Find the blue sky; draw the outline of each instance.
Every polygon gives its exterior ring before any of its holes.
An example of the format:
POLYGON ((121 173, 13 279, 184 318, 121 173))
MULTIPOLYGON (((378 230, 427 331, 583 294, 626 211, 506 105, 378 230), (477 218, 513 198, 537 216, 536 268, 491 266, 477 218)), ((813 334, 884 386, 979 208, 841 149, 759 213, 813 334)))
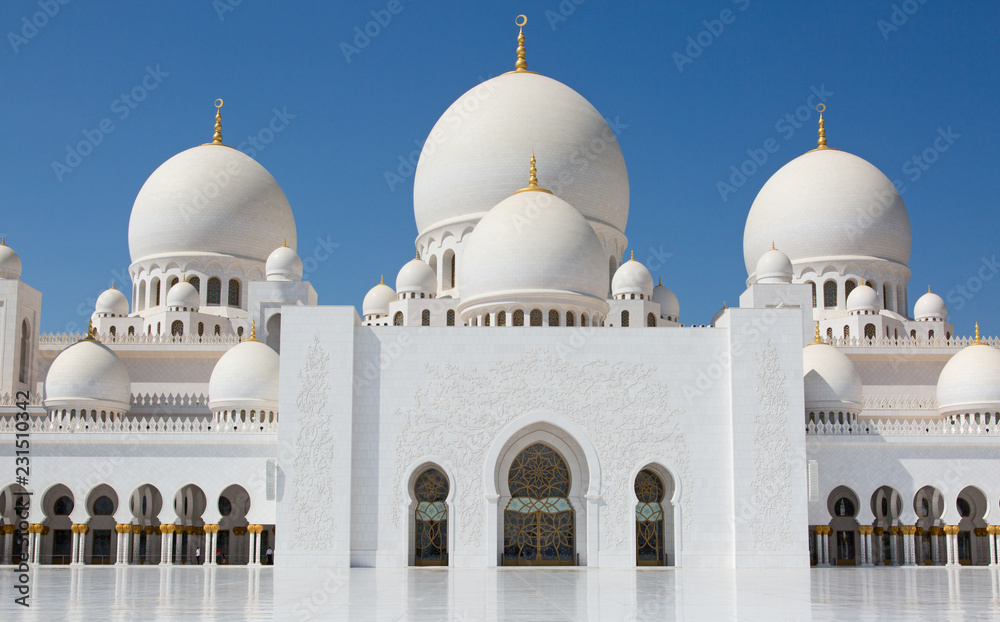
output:
POLYGON ((929 285, 949 300, 950 319, 962 335, 979 319, 987 334, 1000 334, 1000 275, 996 179, 998 126, 999 3, 926 1, 763 2, 759 0, 716 0, 692 3, 643 3, 578 0, 435 2, 373 0, 313 3, 236 0, 161 2, 10 0, 0 3, 3 90, 0 129, 3 205, 0 230, 24 261, 24 280, 43 292, 43 331, 78 330, 87 323, 96 295, 128 272, 128 219, 135 196, 152 171, 175 153, 211 140, 215 98, 223 97, 224 141, 236 147, 281 115, 283 128, 253 156, 279 181, 294 210, 304 259, 335 243, 335 251, 309 275, 322 304, 359 304, 382 273, 391 284, 399 267, 413 256, 412 176, 391 186, 385 179, 420 145, 446 107, 479 81, 513 69, 517 32, 513 17, 525 12, 529 67, 575 89, 622 129, 619 140, 629 169, 631 194, 628 236, 637 259, 662 266, 652 272, 679 295, 683 323, 706 324, 725 299, 731 306, 745 287, 742 240, 745 217, 760 186, 782 165, 816 145, 815 113, 798 129, 782 119, 824 92, 829 145, 860 155, 906 187, 903 193, 913 227, 910 303, 929 285), (723 197, 718 185, 770 138, 780 146, 739 188, 723 197), (345 51, 358 35, 377 16, 385 23, 364 47, 345 51), (66 151, 89 135, 100 142, 71 167, 66 151), (957 136, 945 152, 932 150, 940 129, 957 136), (142 102, 122 99, 135 90, 142 102))

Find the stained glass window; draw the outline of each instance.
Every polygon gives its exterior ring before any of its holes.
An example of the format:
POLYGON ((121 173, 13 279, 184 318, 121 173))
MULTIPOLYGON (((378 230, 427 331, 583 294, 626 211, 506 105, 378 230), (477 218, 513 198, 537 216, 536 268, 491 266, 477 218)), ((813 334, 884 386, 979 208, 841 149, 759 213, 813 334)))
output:
POLYGON ((394 326, 402 326, 403 324, 403 313, 401 312, 397 312, 394 316, 393 323, 394 326))
POLYGON ((856 287, 857 283, 853 280, 848 280, 845 284, 845 297, 849 297, 851 293, 856 287))
POLYGON ((180 320, 175 320, 171 326, 171 336, 183 336, 183 322, 180 320))
POLYGON ((662 503, 664 497, 665 489, 662 479, 655 473, 648 469, 642 469, 635 479, 634 488, 638 502, 636 506, 636 560, 638 565, 665 565, 665 559, 663 531, 663 523, 664 517, 662 503))
POLYGON ((508 473, 508 482, 511 498, 504 512, 504 565, 573 565, 575 552, 574 513, 568 499, 570 480, 567 464, 555 450, 542 443, 536 443, 524 449, 514 460, 508 473))
POLYGON ((220 305, 221 299, 221 280, 215 277, 211 277, 207 282, 207 286, 206 301, 208 305, 220 305))
POLYGON ((549 311, 548 318, 550 326, 560 326, 560 321, 559 312, 553 309, 549 311))
POLYGON ((446 326, 455 326, 455 310, 448 310, 446 316, 446 326))
POLYGON ((524 326, 524 311, 519 309, 514 311, 513 316, 513 326, 524 326))
POLYGON ((418 503, 415 512, 415 565, 447 565, 447 508, 445 503, 449 490, 448 480, 439 470, 433 468, 423 471, 418 477, 414 486, 414 492, 418 503))
POLYGON ((653 313, 648 313, 647 316, 647 327, 655 327, 656 325, 656 321, 655 317, 653 313))
POLYGON ((865 338, 872 339, 876 337, 876 328, 874 324, 869 323, 864 327, 865 338))
POLYGON ((421 316, 421 326, 430 326, 430 311, 427 309, 423 309, 421 316))
POLYGON ((240 282, 236 279, 230 279, 228 285, 228 305, 236 307, 240 306, 240 282))
POLYGON ((506 326, 506 312, 502 310, 497 313, 497 326, 506 326))
POLYGON ((629 327, 629 323, 630 319, 628 311, 621 311, 621 327, 629 327))
POLYGON ((837 306, 837 283, 831 279, 824 284, 824 308, 832 308, 837 306))
POLYGON ((542 326, 542 313, 540 309, 535 309, 530 312, 530 326, 534 327, 537 326, 542 326))
POLYGON ((568 311, 566 315, 566 326, 570 327, 575 326, 575 317, 573 311, 568 311))

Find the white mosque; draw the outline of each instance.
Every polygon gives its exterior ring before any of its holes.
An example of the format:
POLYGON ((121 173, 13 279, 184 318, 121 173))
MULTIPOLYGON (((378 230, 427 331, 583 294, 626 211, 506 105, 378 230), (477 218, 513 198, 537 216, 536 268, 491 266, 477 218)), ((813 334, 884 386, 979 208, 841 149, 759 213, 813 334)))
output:
POLYGON ((416 257, 401 267, 394 284, 377 283, 364 298, 360 316, 353 306, 320 306, 302 270, 292 209, 277 181, 253 159, 223 143, 219 111, 213 141, 173 156, 151 174, 136 197, 129 226, 132 285, 100 294, 86 335, 40 334, 42 295, 21 279, 21 261, 11 246, 0 246, 0 562, 43 564, 262 564, 271 548, 280 567, 431 566, 480 567, 527 565, 733 567, 996 565, 1000 487, 1000 346, 996 339, 956 336, 942 298, 928 290, 910 308, 910 223, 904 203, 887 176, 858 156, 827 146, 821 114, 818 147, 787 163, 764 185, 749 210, 743 239, 748 284, 735 307, 723 309, 706 325, 684 325, 677 297, 628 253, 629 181, 622 151, 601 114, 572 88, 528 69, 522 31, 514 70, 477 85, 442 114, 421 156, 415 178, 416 257))

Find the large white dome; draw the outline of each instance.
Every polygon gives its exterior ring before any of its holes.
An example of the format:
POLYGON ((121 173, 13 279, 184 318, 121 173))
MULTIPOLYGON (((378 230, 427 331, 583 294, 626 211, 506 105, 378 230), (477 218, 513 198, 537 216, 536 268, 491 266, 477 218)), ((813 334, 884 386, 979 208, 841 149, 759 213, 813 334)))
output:
POLYGON ((291 208, 282 190, 272 176, 256 161, 237 150, 226 146, 209 144, 189 149, 169 159, 152 173, 138 193, 132 211, 129 226, 129 248, 133 263, 148 259, 198 255, 225 255, 264 262, 272 251, 286 241, 291 248, 295 249, 296 229, 291 208))
POLYGON ((545 165, 546 187, 581 212, 588 220, 606 224, 624 233, 629 211, 628 175, 617 138, 602 116, 586 99, 562 83, 535 73, 508 73, 489 80, 465 93, 444 113, 431 131, 419 158, 414 184, 414 213, 420 234, 452 222, 475 221, 524 185, 522 162, 532 150, 545 165))
POLYGON ((820 149, 806 153, 783 166, 763 185, 750 210, 744 231, 744 258, 748 274, 753 276, 759 258, 775 243, 797 267, 814 259, 835 258, 877 258, 907 266, 911 249, 910 223, 904 203, 891 181, 874 166, 861 158, 837 149, 820 149))
POLYGON ((527 191, 515 194, 494 207, 477 225, 467 242, 464 259, 458 270, 458 284, 462 292, 461 308, 487 301, 506 302, 563 302, 567 304, 580 304, 607 311, 607 265, 602 246, 593 229, 579 212, 564 200, 543 191, 527 191))
POLYGON ((57 356, 49 368, 44 385, 44 405, 50 410, 58 408, 110 410, 118 412, 127 412, 130 406, 131 390, 130 378, 125 365, 110 348, 93 339, 84 339, 68 347, 57 356))
POLYGON ((209 408, 214 412, 237 409, 274 411, 278 409, 279 389, 279 371, 280 357, 271 347, 251 337, 231 349, 219 359, 211 375, 209 385, 209 408))
POLYGON ((821 412, 844 412, 859 413, 863 407, 863 392, 861 379, 855 367, 849 358, 834 347, 823 343, 815 343, 806 346, 803 352, 804 380, 804 395, 806 411, 821 412))
POLYGON ((939 413, 943 415, 973 412, 1000 412, 1000 350, 986 344, 979 343, 965 348, 953 356, 941 371, 937 385, 937 397, 939 413))

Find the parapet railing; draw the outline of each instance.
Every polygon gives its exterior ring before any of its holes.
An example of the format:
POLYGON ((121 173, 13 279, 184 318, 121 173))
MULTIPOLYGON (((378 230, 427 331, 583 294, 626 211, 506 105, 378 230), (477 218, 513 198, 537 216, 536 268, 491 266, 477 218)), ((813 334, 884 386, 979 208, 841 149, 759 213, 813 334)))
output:
POLYGON ((1000 424, 948 419, 921 419, 871 420, 861 420, 855 423, 821 423, 807 422, 806 427, 807 435, 899 436, 1000 436, 1000 424))
POLYGON ((865 411, 874 410, 937 410, 937 405, 936 398, 932 396, 910 395, 865 395, 863 399, 863 407, 865 411))
MULTIPOLYGON (((113 335, 109 333, 97 334, 97 339, 106 344, 123 345, 163 345, 167 344, 184 345, 234 345, 240 342, 242 338, 236 335, 207 335, 187 334, 183 335, 155 334, 113 335)), ((40 346, 57 345, 71 345, 86 337, 86 333, 45 333, 40 335, 39 342, 40 346)))
MULTIPOLYGON (((836 347, 855 348, 892 348, 911 349, 934 348, 948 348, 959 349, 971 344, 975 339, 971 337, 953 337, 949 339, 945 337, 921 338, 902 337, 898 338, 886 337, 869 338, 856 336, 847 338, 835 337, 826 342, 836 347)), ((1000 347, 1000 337, 981 338, 982 343, 995 347, 1000 347)))
POLYGON ((11 416, 0 416, 0 433, 28 432, 33 433, 122 433, 139 435, 146 434, 250 434, 273 435, 278 433, 278 422, 236 422, 220 423, 213 420, 190 418, 172 418, 150 417, 116 419, 104 421, 80 418, 53 422, 49 417, 32 417, 27 423, 27 430, 24 421, 20 421, 11 416))

